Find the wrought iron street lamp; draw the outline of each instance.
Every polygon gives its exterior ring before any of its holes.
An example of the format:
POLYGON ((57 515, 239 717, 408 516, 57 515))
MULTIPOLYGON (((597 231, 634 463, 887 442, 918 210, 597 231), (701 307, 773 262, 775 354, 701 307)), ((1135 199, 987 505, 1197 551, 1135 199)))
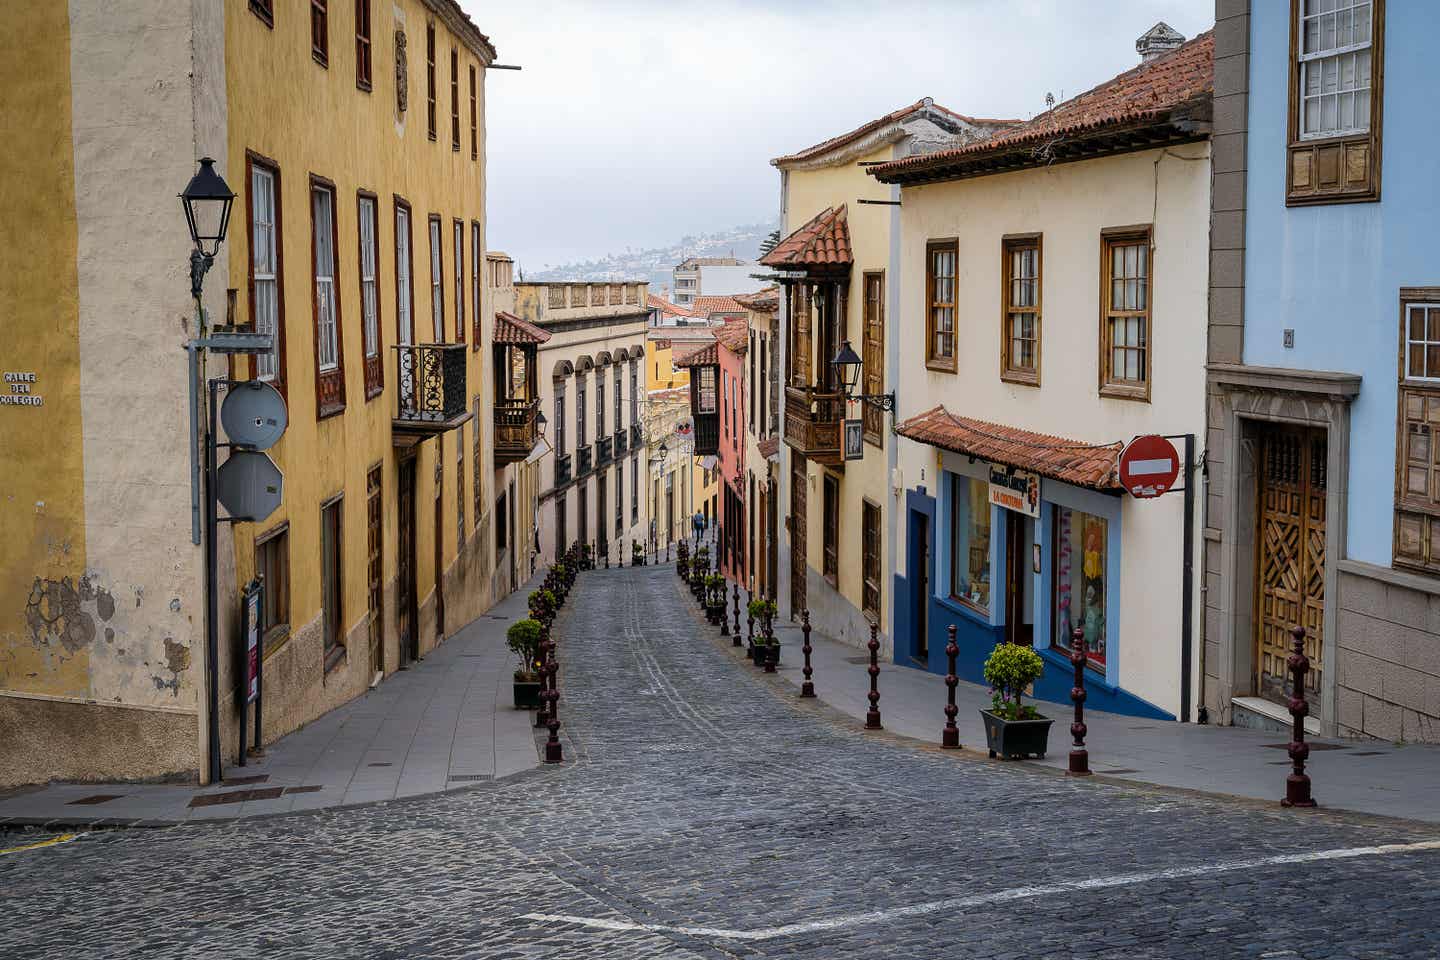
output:
POLYGON ((221 244, 225 238, 235 195, 223 178, 214 168, 214 159, 202 157, 199 169, 179 196, 183 205, 194 248, 191 254, 191 284, 193 297, 200 298, 204 275, 210 268, 221 244))
POLYGON ((893 391, 882 394, 856 394, 863 360, 853 349, 850 342, 846 339, 831 364, 835 371, 845 400, 863 402, 882 410, 893 412, 895 405, 895 395, 893 391))
POLYGON ((543 439, 548 425, 548 420, 542 410, 537 410, 536 420, 537 436, 543 439))

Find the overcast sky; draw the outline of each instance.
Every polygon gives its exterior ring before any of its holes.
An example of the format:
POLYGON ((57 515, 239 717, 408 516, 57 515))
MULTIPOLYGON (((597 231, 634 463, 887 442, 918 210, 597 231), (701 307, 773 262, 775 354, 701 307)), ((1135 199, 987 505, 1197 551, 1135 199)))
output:
POLYGON ((704 0, 536 0, 507 4, 460 1, 499 50, 499 63, 522 65, 522 72, 487 72, 489 241, 530 269, 667 243, 688 235, 772 219, 778 209, 778 174, 768 159, 804 148, 928 95, 952 110, 975 116, 1027 118, 1043 109, 1047 90, 1064 100, 1138 63, 1133 41, 1161 19, 1189 38, 1213 25, 1214 0, 834 0, 704 0))

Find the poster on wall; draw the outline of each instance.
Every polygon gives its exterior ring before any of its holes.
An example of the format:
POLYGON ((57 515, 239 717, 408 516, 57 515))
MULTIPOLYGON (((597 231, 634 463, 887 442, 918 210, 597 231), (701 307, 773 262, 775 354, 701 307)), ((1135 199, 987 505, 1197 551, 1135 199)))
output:
POLYGON ((1012 467, 990 464, 989 503, 1038 519, 1040 513, 1039 482, 1038 474, 1012 467))
POLYGON ((863 439, 863 419, 846 419, 843 423, 843 451, 845 460, 860 460, 864 458, 863 439))

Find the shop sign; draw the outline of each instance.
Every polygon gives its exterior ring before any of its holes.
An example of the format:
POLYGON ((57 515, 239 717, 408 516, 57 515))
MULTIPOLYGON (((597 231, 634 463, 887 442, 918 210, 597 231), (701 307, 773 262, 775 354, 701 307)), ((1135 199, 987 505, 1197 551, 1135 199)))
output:
POLYGON ((860 460, 864 459, 863 436, 863 419, 845 419, 843 423, 843 459, 847 461, 854 460, 860 460))
POLYGON ((1038 474, 1013 467, 992 464, 990 468, 989 503, 1013 511, 1035 518, 1039 518, 1040 506, 1040 484, 1038 474))
POLYGON ((246 646, 246 683, 245 703, 255 702, 259 692, 260 661, 261 603, 263 592, 263 585, 257 580, 248 585, 243 596, 246 646))

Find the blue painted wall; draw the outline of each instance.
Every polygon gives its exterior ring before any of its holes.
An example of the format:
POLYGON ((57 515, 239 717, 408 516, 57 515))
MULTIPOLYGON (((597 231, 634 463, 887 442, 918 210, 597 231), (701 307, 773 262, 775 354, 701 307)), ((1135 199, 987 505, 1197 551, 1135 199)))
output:
POLYGON ((1440 127, 1435 121, 1436 78, 1433 39, 1440 30, 1440 4, 1402 0, 1385 5, 1381 202, 1286 208, 1284 182, 1288 103, 1289 3, 1268 0, 1251 5, 1244 360, 1246 364, 1361 374, 1362 390, 1351 411, 1348 556, 1388 567, 1391 562, 1400 287, 1440 285, 1440 254, 1436 241, 1440 210, 1440 127), (1283 348, 1283 330, 1295 329, 1295 348, 1283 348))

